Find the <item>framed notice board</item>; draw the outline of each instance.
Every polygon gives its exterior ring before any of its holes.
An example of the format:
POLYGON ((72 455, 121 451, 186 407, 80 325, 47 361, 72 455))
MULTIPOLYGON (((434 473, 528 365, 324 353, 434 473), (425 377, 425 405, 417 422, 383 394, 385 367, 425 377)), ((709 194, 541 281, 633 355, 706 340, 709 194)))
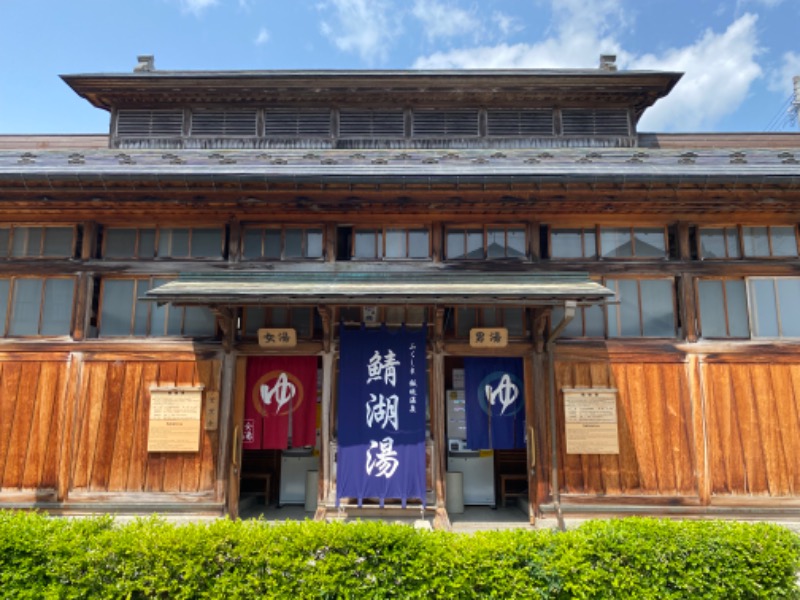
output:
POLYGON ((567 454, 619 454, 619 438, 617 412, 617 390, 606 388, 563 388, 565 421, 566 449, 567 454))
POLYGON ((204 387, 200 387, 159 387, 150 389, 150 407, 148 433, 148 452, 199 452, 200 446, 201 412, 204 387))

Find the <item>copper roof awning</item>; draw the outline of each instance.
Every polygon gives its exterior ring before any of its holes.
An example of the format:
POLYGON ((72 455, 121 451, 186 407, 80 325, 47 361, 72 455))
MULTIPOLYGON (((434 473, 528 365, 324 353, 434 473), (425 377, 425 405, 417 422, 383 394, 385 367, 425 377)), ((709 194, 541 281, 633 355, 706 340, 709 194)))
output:
POLYGON ((319 272, 228 273, 208 275, 186 275, 147 292, 142 299, 181 305, 239 305, 319 303, 349 305, 369 303, 380 304, 434 304, 465 305, 484 304, 526 306, 557 306, 569 301, 580 303, 595 303, 613 296, 613 292, 599 283, 591 280, 586 273, 546 273, 431 270, 427 271, 379 272, 319 272))

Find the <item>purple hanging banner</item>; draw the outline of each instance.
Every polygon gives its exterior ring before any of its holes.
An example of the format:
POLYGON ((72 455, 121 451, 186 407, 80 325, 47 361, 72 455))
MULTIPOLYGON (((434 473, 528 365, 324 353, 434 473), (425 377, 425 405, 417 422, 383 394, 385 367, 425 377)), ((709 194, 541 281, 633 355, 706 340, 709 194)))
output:
POLYGON ((337 504, 342 497, 356 498, 360 507, 364 498, 378 498, 382 507, 386 498, 400 499, 404 507, 408 498, 419 498, 424 504, 426 495, 426 456, 425 445, 427 378, 425 357, 426 329, 411 331, 405 328, 390 330, 385 327, 374 329, 346 329, 342 326, 340 330, 340 352, 338 402, 337 504))
POLYGON ((525 448, 525 414, 523 362, 521 358, 490 357, 480 358, 464 358, 465 392, 467 427, 467 447, 474 450, 485 449, 514 449, 525 448))

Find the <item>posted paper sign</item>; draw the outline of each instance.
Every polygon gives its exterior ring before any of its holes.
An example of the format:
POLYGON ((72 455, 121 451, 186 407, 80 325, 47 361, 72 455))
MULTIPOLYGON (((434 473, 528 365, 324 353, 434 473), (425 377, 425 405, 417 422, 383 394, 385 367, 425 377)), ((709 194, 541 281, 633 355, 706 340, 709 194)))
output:
POLYGON ((617 391, 613 389, 563 389, 566 435, 566 450, 568 454, 619 454, 619 439, 616 403, 617 391))
POLYGON ((150 393, 150 413, 148 433, 148 452, 198 452, 200 445, 201 413, 203 388, 151 388, 150 393))

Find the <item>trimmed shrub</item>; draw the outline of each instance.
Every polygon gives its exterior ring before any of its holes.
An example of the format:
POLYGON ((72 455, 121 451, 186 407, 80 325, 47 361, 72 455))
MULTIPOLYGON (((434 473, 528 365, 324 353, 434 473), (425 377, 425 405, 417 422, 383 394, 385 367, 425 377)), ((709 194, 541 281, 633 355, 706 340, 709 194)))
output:
POLYGON ((796 577, 800 566, 800 538, 787 529, 771 524, 710 521, 675 521, 637 518, 589 522, 569 532, 514 530, 464 535, 422 531, 405 526, 382 523, 329 524, 306 521, 272 525, 262 521, 229 521, 176 525, 155 517, 117 525, 112 518, 58 519, 35 513, 0 512, 0 597, 11 598, 459 598, 800 598, 796 577))

